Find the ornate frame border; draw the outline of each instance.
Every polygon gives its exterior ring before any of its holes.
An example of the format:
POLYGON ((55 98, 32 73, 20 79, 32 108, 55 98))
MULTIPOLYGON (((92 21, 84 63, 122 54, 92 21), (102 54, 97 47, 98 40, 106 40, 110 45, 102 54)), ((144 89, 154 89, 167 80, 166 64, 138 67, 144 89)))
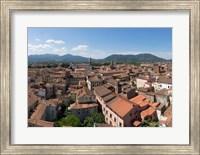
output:
POLYGON ((200 154, 200 110, 199 106, 200 102, 200 62, 199 39, 200 36, 199 31, 199 15, 200 6, 199 4, 200 0, 191 0, 179 1, 174 0, 170 1, 166 0, 156 1, 146 0, 142 1, 132 0, 123 0, 119 1, 109 0, 97 0, 93 1, 85 0, 79 0, 75 1, 69 0, 56 0, 58 1, 50 0, 0 0, 1 4, 0 11, 1 9, 0 15, 1 23, 0 30, 1 36, 0 49, 1 47, 0 56, 0 128, 0 142, 1 154, 74 154, 200 154), (166 11, 175 10, 189 10, 190 14, 190 76, 190 128, 190 145, 15 145, 11 144, 11 123, 10 125, 11 117, 10 118, 11 110, 10 108, 11 104, 11 96, 10 92, 11 84, 11 33, 10 24, 11 26, 10 18, 13 10, 28 10, 32 11, 36 10, 40 11, 51 10, 49 11, 68 10, 122 10, 126 11, 127 10, 131 11, 138 10, 140 11, 145 10, 168 10, 166 11))

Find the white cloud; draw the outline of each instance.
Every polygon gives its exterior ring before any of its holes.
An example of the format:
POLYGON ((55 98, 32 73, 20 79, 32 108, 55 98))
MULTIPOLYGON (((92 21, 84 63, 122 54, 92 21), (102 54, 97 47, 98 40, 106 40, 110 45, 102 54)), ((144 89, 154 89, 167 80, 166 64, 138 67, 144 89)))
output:
POLYGON ((50 44, 44 43, 46 44, 35 44, 37 45, 28 44, 28 52, 29 56, 31 54, 48 54, 46 53, 50 54, 54 54, 63 55, 67 53, 67 48, 65 47, 57 47, 56 45, 50 44))
POLYGON ((28 46, 29 50, 35 51, 39 50, 44 49, 52 48, 51 45, 47 44, 43 44, 33 45, 29 44, 28 46))
POLYGON ((34 45, 32 44, 28 44, 28 53, 31 54, 44 54, 48 53, 49 54, 53 54, 64 55, 68 53, 73 55, 77 55, 85 57, 97 59, 101 59, 113 54, 120 54, 124 55, 131 54, 135 55, 140 54, 147 53, 152 54, 159 57, 166 59, 171 59, 172 57, 172 53, 170 52, 152 52, 144 51, 146 52, 138 51, 103 51, 95 49, 89 49, 89 46, 85 44, 81 44, 75 47, 74 47, 69 51, 65 46, 61 47, 57 44, 62 44, 60 43, 64 41, 58 40, 47 40, 46 43, 42 44, 38 44, 34 45))
POLYGON ((79 45, 73 48, 72 49, 71 51, 75 52, 79 52, 88 51, 89 48, 88 45, 79 45))
POLYGON ((50 39, 45 41, 47 42, 45 43, 50 44, 65 44, 65 42, 61 40, 56 40, 50 39))
POLYGON ((63 55, 67 54, 67 48, 65 47, 61 47, 63 48, 54 48, 53 51, 54 54, 63 55))
POLYGON ((40 42, 40 39, 34 39, 38 42, 40 42))

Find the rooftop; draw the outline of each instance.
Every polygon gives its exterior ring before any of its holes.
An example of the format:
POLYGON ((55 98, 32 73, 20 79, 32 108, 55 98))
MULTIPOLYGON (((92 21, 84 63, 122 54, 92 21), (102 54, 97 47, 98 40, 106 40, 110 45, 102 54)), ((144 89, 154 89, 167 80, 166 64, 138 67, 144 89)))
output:
POLYGON ((158 78, 158 81, 159 83, 172 84, 172 78, 164 77, 166 76, 162 76, 158 78))
POLYGON ((54 122, 45 121, 43 120, 29 119, 28 122, 36 126, 45 127, 53 127, 54 123, 54 122))
POLYGON ((145 76, 138 76, 137 79, 149 80, 149 78, 145 76))
POLYGON ((116 96, 112 94, 110 94, 104 97, 103 98, 104 102, 108 102, 115 98, 116 96))
POLYGON ((83 97, 81 96, 87 95, 91 96, 95 94, 86 87, 81 88, 83 89, 77 90, 76 94, 77 93, 78 94, 78 98, 83 97))
POLYGON ((137 120, 133 122, 133 126, 138 127, 141 123, 141 122, 137 120))
POLYGON ((156 102, 153 103, 149 105, 152 107, 158 107, 160 103, 156 102))
POLYGON ((85 109, 89 108, 98 107, 98 104, 94 103, 86 103, 82 104, 76 103, 74 103, 70 105, 70 108, 73 109, 85 109))
POLYGON ((170 104, 170 105, 166 110, 164 113, 165 116, 169 116, 172 115, 172 104, 170 104))
POLYGON ((31 116, 30 119, 34 119, 39 120, 41 119, 46 109, 46 105, 43 103, 42 103, 38 105, 35 111, 31 116))
POLYGON ((121 96, 117 96, 116 98, 112 100, 108 103, 108 107, 113 110, 116 114, 122 118, 131 110, 133 109, 133 107, 132 103, 128 100, 124 98, 121 96))
POLYGON ((103 81, 96 76, 92 76, 94 77, 90 77, 89 76, 88 81, 93 82, 99 82, 103 81))
POLYGON ((29 94, 28 99, 28 105, 29 107, 36 103, 39 99, 32 91, 29 91, 29 92, 28 96, 29 94))
POLYGON ((147 99, 146 98, 146 97, 142 95, 139 95, 135 97, 130 99, 130 101, 134 103, 135 105, 139 105, 140 107, 144 107, 148 105, 149 104, 149 100, 147 99))
POLYGON ((109 83, 113 85, 118 86, 118 81, 114 79, 109 79, 108 82, 109 83))
POLYGON ((144 118, 144 117, 153 115, 156 111, 154 108, 150 107, 149 108, 141 112, 141 117, 144 118))
POLYGON ((165 88, 162 89, 156 92, 156 94, 161 95, 168 96, 168 90, 165 88))
POLYGON ((112 91, 108 89, 103 86, 97 86, 99 87, 94 87, 94 91, 100 96, 103 97, 112 93, 112 91))

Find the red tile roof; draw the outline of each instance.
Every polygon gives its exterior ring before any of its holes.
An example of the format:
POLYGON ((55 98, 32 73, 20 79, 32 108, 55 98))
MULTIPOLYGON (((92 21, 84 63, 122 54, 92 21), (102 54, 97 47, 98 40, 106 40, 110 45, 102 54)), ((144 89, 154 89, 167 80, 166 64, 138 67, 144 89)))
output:
POLYGON ((141 122, 137 120, 133 122, 133 126, 138 127, 141 123, 141 122))
POLYGON ((152 116, 156 111, 154 108, 150 107, 149 108, 141 112, 141 117, 144 118, 147 116, 152 116))
POLYGON ((109 79, 108 82, 109 83, 112 85, 117 86, 118 86, 118 81, 114 79, 109 79))
POLYGON ((43 103, 42 103, 38 105, 35 112, 31 115, 30 119, 34 119, 39 120, 41 119, 46 109, 46 105, 43 103))
POLYGON ((156 107, 159 106, 160 103, 156 102, 153 103, 149 105, 152 107, 156 107))
POLYGON ((91 96, 95 94, 86 87, 83 88, 78 90, 77 91, 78 98, 83 97, 81 96, 87 95, 91 96))
POLYGON ((54 122, 45 121, 43 120, 29 119, 28 122, 32 125, 36 126, 37 128, 37 126, 42 127, 53 127, 54 123, 54 122))
POLYGON ((37 97, 31 90, 28 95, 28 105, 29 107, 36 103, 36 102, 40 100, 39 97, 37 97))
POLYGON ((70 108, 73 109, 85 109, 89 108, 98 107, 98 104, 94 103, 86 103, 82 104, 76 103, 74 103, 70 105, 70 108))
POLYGON ((132 103, 128 100, 127 100, 121 96, 116 97, 115 99, 111 100, 112 101, 108 103, 108 107, 112 110, 119 116, 122 118, 130 111, 134 108, 133 107, 132 103))
POLYGON ((142 95, 139 95, 135 97, 130 99, 130 101, 137 105, 141 106, 139 107, 144 107, 148 105, 149 104, 149 100, 147 99, 146 98, 146 97, 142 95))
POLYGON ((172 78, 170 78, 162 76, 163 77, 159 77, 158 80, 159 83, 172 84, 172 78))
POLYGON ((99 96, 104 97, 112 93, 112 91, 108 89, 103 86, 97 86, 99 87, 95 87, 94 90, 99 96))

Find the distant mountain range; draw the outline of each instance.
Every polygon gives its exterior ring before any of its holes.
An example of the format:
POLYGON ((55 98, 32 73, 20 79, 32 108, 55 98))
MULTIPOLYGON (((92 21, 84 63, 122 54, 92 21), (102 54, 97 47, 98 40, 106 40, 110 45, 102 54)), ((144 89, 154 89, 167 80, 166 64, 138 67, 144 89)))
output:
MULTIPOLYGON (((167 60, 156 56, 151 54, 146 53, 146 54, 131 55, 127 55, 115 54, 109 56, 103 59, 92 59, 93 62, 106 62, 110 61, 121 62, 157 62, 167 61, 171 61, 172 60, 167 60)), ((28 61, 32 63, 35 62, 71 62, 88 62, 88 58, 80 56, 73 55, 69 54, 61 56, 54 54, 45 54, 41 55, 29 55, 28 57, 28 61)))

